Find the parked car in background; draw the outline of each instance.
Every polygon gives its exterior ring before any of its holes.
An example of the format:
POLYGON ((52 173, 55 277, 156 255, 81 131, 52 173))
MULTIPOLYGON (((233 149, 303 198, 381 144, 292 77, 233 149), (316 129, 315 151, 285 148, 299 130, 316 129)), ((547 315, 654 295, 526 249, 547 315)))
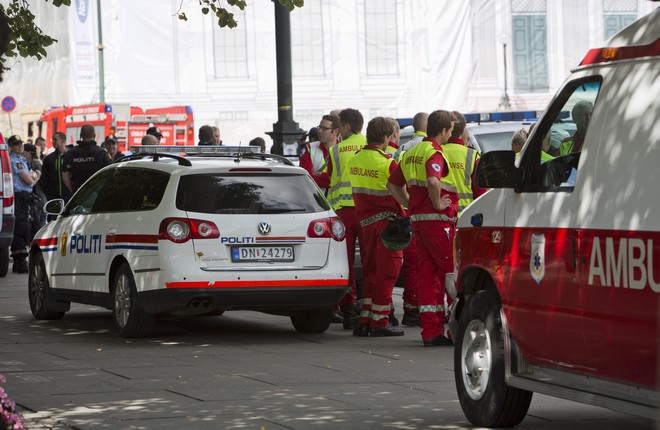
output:
POLYGON ((330 326, 334 307, 348 290, 348 267, 344 238, 345 228, 307 172, 280 156, 250 152, 257 149, 213 147, 131 147, 136 153, 119 160, 96 173, 75 193, 65 207, 60 199, 46 203, 47 212, 58 217, 38 232, 31 246, 29 257, 29 297, 33 316, 38 320, 59 319, 69 310, 70 302, 86 303, 112 309, 115 328, 122 337, 148 337, 158 315, 180 316, 221 313, 227 310, 253 310, 289 316, 296 330, 306 333, 321 333, 330 326), (188 152, 187 157, 159 151, 188 152), (209 156, 194 156, 202 152, 209 156))

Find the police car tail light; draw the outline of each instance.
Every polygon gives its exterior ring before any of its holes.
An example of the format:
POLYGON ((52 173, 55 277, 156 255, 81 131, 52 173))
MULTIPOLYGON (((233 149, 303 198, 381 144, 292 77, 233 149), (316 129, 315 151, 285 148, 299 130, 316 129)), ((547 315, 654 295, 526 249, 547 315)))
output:
POLYGON ((307 236, 313 238, 331 238, 336 241, 343 241, 345 234, 345 227, 342 221, 336 217, 326 218, 316 220, 311 222, 308 227, 307 236))
POLYGON ((221 237, 217 227, 213 222, 202 220, 183 218, 166 218, 161 222, 159 230, 159 239, 169 240, 175 243, 184 243, 191 239, 211 239, 221 237))
POLYGON ((4 208, 10 207, 14 204, 13 181, 11 170, 10 160, 8 152, 9 151, 3 150, 0 153, 0 159, 2 175, 2 189, 0 189, 0 195, 2 198, 4 208))

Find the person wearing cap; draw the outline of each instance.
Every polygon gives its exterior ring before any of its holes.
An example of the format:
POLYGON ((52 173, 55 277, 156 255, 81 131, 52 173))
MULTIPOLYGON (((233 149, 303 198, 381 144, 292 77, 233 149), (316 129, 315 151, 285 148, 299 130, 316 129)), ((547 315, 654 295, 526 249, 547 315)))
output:
POLYGON ((64 183, 62 177, 62 169, 64 161, 64 155, 67 150, 66 145, 67 138, 65 134, 61 132, 55 132, 52 138, 52 145, 55 150, 45 157, 42 168, 42 174, 39 183, 43 189, 47 200, 62 199, 67 203, 71 195, 64 183))
POLYGON ((199 128, 198 135, 199 141, 198 146, 211 146, 215 145, 215 142, 213 132, 213 128, 209 125, 204 125, 199 128))
POLYGON ((162 137, 162 134, 159 128, 158 127, 152 126, 147 129, 146 134, 155 136, 157 138, 158 142, 157 144, 159 144, 162 137))
POLYGON ((14 188, 15 214, 15 222, 13 239, 10 248, 13 260, 12 272, 17 273, 28 273, 27 257, 31 231, 30 220, 33 187, 38 181, 40 177, 40 172, 31 170, 27 159, 23 156, 24 148, 24 141, 17 135, 13 135, 7 140, 10 150, 10 158, 14 188))
POLYGON ((107 151, 109 160, 112 162, 124 156, 124 154, 118 151, 118 142, 116 137, 113 133, 105 137, 105 139, 103 144, 103 148, 107 151))
POLYGON ((79 144, 72 148, 65 153, 62 178, 69 191, 75 193, 82 184, 100 169, 110 164, 107 152, 102 148, 98 146, 95 140, 96 133, 93 125, 88 123, 83 125, 81 129, 81 140, 77 142, 79 144))

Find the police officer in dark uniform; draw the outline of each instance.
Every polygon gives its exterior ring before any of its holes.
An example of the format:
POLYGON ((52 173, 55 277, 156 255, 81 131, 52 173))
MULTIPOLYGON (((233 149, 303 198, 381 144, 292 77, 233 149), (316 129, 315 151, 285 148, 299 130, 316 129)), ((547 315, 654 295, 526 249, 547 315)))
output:
POLYGON ((155 126, 154 126, 147 128, 146 134, 155 136, 158 140, 158 144, 160 144, 160 140, 161 140, 163 135, 162 134, 159 128, 155 126))
POLYGON ((31 221, 30 223, 33 186, 37 183, 40 177, 40 172, 30 169, 28 161, 23 155, 24 149, 24 143, 18 135, 13 135, 7 140, 11 151, 10 156, 14 188, 15 204, 15 222, 13 240, 10 248, 13 260, 12 272, 17 273, 28 273, 27 258, 31 232, 31 221))
POLYGON ((81 140, 77 142, 79 144, 66 152, 63 167, 62 179, 67 188, 73 193, 96 172, 110 163, 107 153, 104 149, 98 146, 95 140, 96 134, 93 125, 89 124, 84 124, 81 129, 81 140))

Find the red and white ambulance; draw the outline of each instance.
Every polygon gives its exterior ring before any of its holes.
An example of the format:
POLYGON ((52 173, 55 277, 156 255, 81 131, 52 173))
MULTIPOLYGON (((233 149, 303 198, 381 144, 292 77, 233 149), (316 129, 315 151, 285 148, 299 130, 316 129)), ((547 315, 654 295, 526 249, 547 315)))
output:
POLYGON ((457 298, 452 305, 450 328, 455 345, 455 379, 460 402, 467 419, 477 426, 506 427, 522 422, 535 392, 596 405, 652 419, 658 417, 660 282, 660 59, 660 8, 612 37, 603 47, 590 50, 550 103, 517 159, 512 151, 494 151, 483 154, 477 175, 479 185, 492 189, 466 208, 458 221, 455 248, 455 273, 447 277, 447 289, 457 298), (560 155, 550 159, 542 153, 556 129, 576 131, 560 143, 560 155))

